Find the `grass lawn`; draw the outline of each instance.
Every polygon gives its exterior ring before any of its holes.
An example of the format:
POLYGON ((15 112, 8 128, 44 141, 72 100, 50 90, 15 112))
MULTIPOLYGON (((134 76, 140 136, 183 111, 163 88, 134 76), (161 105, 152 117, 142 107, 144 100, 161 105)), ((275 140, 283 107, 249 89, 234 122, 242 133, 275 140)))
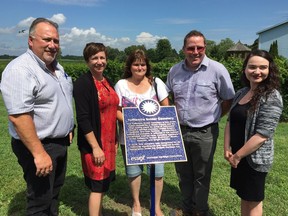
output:
MULTIPOLYGON (((8 124, 6 111, 0 93, 0 156, 1 160, 0 167, 0 215, 20 216, 25 214, 25 185, 21 168, 18 164, 16 158, 11 149, 10 140, 7 127, 8 124)), ((287 141, 288 123, 279 123, 275 137, 275 158, 273 167, 267 178, 266 185, 266 197, 264 201, 264 215, 269 216, 284 216, 288 215, 288 162, 287 158, 288 154, 287 141)), ((240 200, 235 193, 229 186, 230 167, 223 157, 223 137, 224 119, 220 125, 220 135, 217 148, 215 155, 209 201, 212 214, 216 216, 227 216, 240 215, 240 200)), ((79 154, 76 144, 76 139, 69 148, 68 157, 68 167, 65 184, 61 191, 60 204, 60 216, 88 215, 88 211, 87 207, 89 191, 85 187, 82 174, 79 154)), ((130 192, 124 170, 123 162, 120 151, 117 158, 117 180, 112 184, 109 192, 104 198, 104 216, 124 216, 131 215, 131 199, 130 192)), ((164 214, 168 216, 171 209, 179 207, 181 198, 178 186, 178 182, 172 162, 165 165, 164 188, 162 198, 162 205, 164 214)), ((148 176, 143 174, 143 180, 141 192, 141 199, 143 207, 143 216, 150 216, 149 209, 150 186, 148 176)))

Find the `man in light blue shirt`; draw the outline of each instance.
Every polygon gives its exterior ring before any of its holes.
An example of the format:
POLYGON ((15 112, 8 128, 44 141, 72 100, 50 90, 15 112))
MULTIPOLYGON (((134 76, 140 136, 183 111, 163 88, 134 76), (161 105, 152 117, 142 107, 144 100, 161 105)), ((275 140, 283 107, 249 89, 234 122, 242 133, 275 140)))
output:
POLYGON ((205 216, 209 214, 208 199, 213 161, 213 158, 219 133, 218 122, 222 116, 228 112, 232 102, 235 92, 227 69, 220 63, 210 59, 205 55, 206 45, 206 40, 203 34, 199 31, 193 30, 187 34, 184 40, 183 51, 185 55, 185 59, 181 62, 173 66, 168 73, 166 85, 173 97, 180 123, 185 148, 187 156, 187 162, 183 162, 175 163, 176 171, 179 178, 179 184, 183 199, 182 206, 183 215, 196 215, 205 216))
POLYGON ((64 183, 67 159, 67 146, 72 142, 72 133, 74 126, 72 99, 72 80, 64 71, 62 66, 56 60, 57 53, 59 50, 59 43, 58 24, 44 18, 37 18, 30 26, 28 43, 29 48, 26 52, 9 63, 2 74, 1 89, 5 105, 8 113, 9 121, 9 132, 12 137, 12 148, 24 173, 24 178, 27 184, 27 215, 58 215, 58 198, 61 187, 64 183))

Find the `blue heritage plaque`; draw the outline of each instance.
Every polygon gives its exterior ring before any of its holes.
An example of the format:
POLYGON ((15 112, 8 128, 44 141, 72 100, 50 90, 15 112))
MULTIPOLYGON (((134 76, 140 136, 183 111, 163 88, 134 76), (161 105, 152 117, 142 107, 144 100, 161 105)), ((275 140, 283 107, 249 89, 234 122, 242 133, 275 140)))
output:
POLYGON ((123 108, 124 128, 124 135, 126 150, 126 157, 127 165, 142 164, 151 164, 171 162, 187 161, 186 153, 184 148, 183 141, 175 106, 161 106, 155 100, 149 99, 141 102, 138 107, 127 107, 123 108))

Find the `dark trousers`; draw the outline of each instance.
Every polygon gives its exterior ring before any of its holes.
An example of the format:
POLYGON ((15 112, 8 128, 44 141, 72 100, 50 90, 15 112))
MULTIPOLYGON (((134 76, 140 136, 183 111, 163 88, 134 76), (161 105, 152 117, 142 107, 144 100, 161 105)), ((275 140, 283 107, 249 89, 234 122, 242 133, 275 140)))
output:
POLYGON ((187 157, 187 162, 181 162, 175 163, 176 170, 179 180, 179 185, 182 196, 183 205, 182 207, 184 212, 191 212, 195 211, 204 212, 208 211, 208 198, 210 186, 210 182, 213 163, 213 159, 216 147, 217 140, 219 133, 218 124, 213 124, 208 126, 201 129, 194 129, 187 127, 181 127, 182 135, 184 143, 186 153, 187 157))
POLYGON ((53 170, 48 176, 44 177, 40 177, 36 176, 36 167, 34 163, 34 159, 32 155, 21 141, 12 138, 12 147, 14 154, 18 157, 18 162, 22 167, 27 188, 26 194, 27 202, 27 215, 40 216, 54 216, 58 215, 58 198, 60 190, 64 183, 66 171, 67 159, 67 147, 69 143, 69 140, 65 138, 61 139, 48 139, 42 142, 45 150, 50 156, 52 160, 53 164, 53 170))

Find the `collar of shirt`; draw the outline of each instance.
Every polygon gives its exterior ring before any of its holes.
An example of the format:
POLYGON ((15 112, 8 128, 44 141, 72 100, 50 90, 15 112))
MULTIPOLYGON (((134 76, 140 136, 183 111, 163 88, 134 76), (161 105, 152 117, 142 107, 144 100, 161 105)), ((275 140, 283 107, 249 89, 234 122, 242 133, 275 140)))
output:
MULTIPOLYGON (((43 70, 47 72, 47 69, 49 72, 49 70, 46 65, 44 61, 43 61, 36 55, 35 54, 32 50, 28 48, 27 51, 28 54, 31 55, 32 59, 33 57, 39 65, 43 70)), ((53 66, 55 70, 57 70, 57 66, 58 64, 57 60, 54 60, 52 63, 53 66)))
POLYGON ((202 61, 199 65, 197 69, 194 71, 190 70, 192 69, 189 69, 186 63, 186 59, 182 61, 182 66, 185 71, 189 72, 193 71, 192 72, 196 72, 199 71, 202 66, 203 66, 207 67, 209 62, 209 58, 205 55, 202 61))

